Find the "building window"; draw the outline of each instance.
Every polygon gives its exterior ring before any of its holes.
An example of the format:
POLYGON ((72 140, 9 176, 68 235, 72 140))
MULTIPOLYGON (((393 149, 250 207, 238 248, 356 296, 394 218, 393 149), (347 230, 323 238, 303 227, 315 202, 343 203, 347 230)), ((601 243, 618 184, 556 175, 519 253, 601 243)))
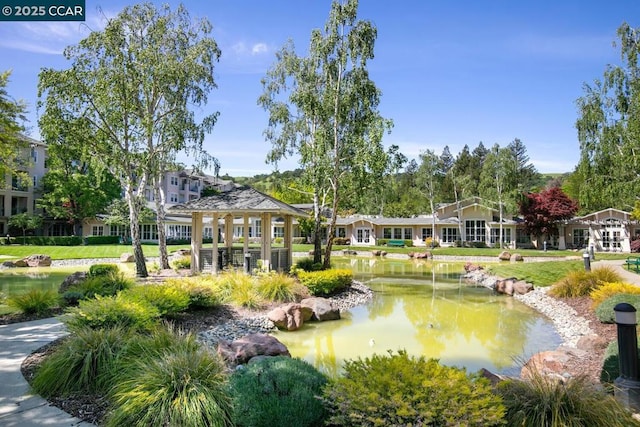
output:
POLYGON ((517 228, 516 231, 516 243, 519 244, 530 244, 531 242, 531 236, 525 230, 521 228, 517 228))
POLYGON ((170 185, 174 186, 178 186, 178 177, 174 176, 171 176, 170 179, 170 185))
POLYGON ((31 154, 30 154, 32 159, 35 165, 36 164, 37 164, 38 157, 38 153, 36 147, 31 147, 31 154))
POLYGON ((92 235, 95 236, 103 236, 104 234, 104 226, 102 225, 96 225, 92 226, 92 235))
POLYGON ((486 242, 486 235, 485 228, 486 222, 483 220, 466 220, 465 223, 466 241, 475 242, 486 242))
POLYGON ((284 227, 282 226, 274 226, 273 229, 273 237, 278 238, 278 237, 283 238, 284 236, 284 227))
MULTIPOLYGON (((494 244, 499 242, 500 236, 500 229, 498 228, 492 228, 491 231, 491 243, 494 244)), ((511 242, 511 229, 509 228, 503 228, 502 233, 503 243, 507 243, 511 242)))
POLYGON ((455 243, 458 239, 459 241, 458 232, 458 228, 444 228, 442 231, 442 237, 441 239, 443 243, 455 243))
POLYGON ((173 203, 177 203, 178 201, 178 194, 176 193, 170 193, 170 202, 173 203))
POLYGON ((250 237, 258 237, 256 238, 262 237, 262 231, 261 226, 262 228, 262 223, 261 219, 257 219, 256 221, 255 219, 255 235, 250 237))
POLYGON ((433 237, 433 229, 431 228, 427 228, 423 227, 421 231, 422 239, 424 242, 427 238, 428 239, 433 237))
POLYGON ((390 228, 383 228, 383 238, 386 239, 392 239, 392 229, 390 228))
POLYGON ((346 238, 346 228, 344 227, 337 227, 337 230, 336 237, 341 238, 346 238))
POLYGON ((574 229, 573 232, 573 236, 572 243, 575 249, 576 248, 581 248, 586 246, 588 242, 589 236, 589 230, 587 229, 574 229))
POLYGON ((404 239, 407 240, 412 240, 413 238, 413 229, 411 228, 404 228, 404 239))
MULTIPOLYGON (((235 226, 234 229, 234 237, 243 237, 244 235, 244 226, 235 226)), ((249 237, 251 237, 250 235, 249 237)))
POLYGON ((157 226, 154 224, 144 224, 140 226, 141 232, 141 240, 156 240, 158 239, 157 234, 157 226))
MULTIPOLYGON (((167 227, 167 239, 191 239, 191 226, 187 225, 169 224, 167 227)), ((207 228, 205 226, 204 231, 206 232, 207 228)), ((207 236, 204 236, 204 232, 203 235, 206 239, 207 236)), ((209 229, 210 232, 210 226, 209 229)))
POLYGON ((33 183, 33 187, 36 187, 37 185, 37 176, 34 175, 32 178, 33 183))
POLYGON ((391 238, 398 239, 402 239, 402 228, 394 228, 393 231, 393 237, 391 238))
POLYGON ((110 228, 110 235, 113 236, 119 236, 125 238, 128 236, 128 226, 124 225, 111 225, 110 228))

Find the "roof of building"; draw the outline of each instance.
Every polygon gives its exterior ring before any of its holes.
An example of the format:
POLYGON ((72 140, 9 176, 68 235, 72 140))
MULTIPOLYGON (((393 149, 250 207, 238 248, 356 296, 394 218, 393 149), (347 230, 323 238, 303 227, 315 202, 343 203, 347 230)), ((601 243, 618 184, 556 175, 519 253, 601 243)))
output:
POLYGON ((263 212, 280 213, 284 213, 296 216, 308 217, 307 213, 302 210, 297 208, 247 186, 233 188, 229 191, 223 192, 219 194, 192 200, 185 203, 177 204, 167 209, 168 212, 196 212, 211 213, 215 212, 224 213, 252 213, 254 214, 263 212))

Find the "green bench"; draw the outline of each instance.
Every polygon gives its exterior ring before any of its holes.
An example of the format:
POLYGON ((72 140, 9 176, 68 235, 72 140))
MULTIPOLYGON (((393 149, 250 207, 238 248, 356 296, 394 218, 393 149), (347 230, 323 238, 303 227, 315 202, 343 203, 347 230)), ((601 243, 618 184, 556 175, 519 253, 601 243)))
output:
POLYGON ((405 245, 405 244, 404 240, 394 239, 392 239, 387 241, 387 246, 392 247, 404 247, 405 245))
POLYGON ((625 263, 625 264, 630 271, 631 267, 633 267, 636 272, 640 272, 640 257, 634 256, 630 256, 626 258, 625 263))

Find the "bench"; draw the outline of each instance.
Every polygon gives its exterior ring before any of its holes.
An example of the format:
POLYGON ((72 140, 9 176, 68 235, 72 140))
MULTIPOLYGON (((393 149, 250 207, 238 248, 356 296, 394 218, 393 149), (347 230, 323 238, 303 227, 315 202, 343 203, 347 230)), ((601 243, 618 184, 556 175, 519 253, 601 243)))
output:
POLYGON ((640 257, 634 256, 630 256, 626 258, 625 263, 625 264, 629 270, 630 270, 633 265, 635 272, 640 272, 640 257))
POLYGON ((405 245, 405 244, 404 240, 392 239, 387 241, 387 246, 392 247, 404 247, 405 245))

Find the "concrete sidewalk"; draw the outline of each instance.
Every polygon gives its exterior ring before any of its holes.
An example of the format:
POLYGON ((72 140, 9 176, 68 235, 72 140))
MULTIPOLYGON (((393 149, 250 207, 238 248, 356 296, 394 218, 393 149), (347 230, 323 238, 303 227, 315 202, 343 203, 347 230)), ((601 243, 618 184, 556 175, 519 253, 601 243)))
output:
POLYGON ((615 269, 617 273, 619 273, 623 280, 623 282, 635 285, 640 287, 640 275, 632 271, 627 270, 624 265, 624 260, 597 260, 597 253, 596 256, 596 260, 592 262, 592 268, 596 268, 600 266, 609 266, 615 269))
POLYGON ((60 426, 92 426, 93 424, 84 422, 55 407, 49 405, 47 401, 39 396, 31 394, 29 385, 21 373, 21 364, 27 356, 40 347, 66 334, 63 324, 54 318, 33 321, 6 325, 0 325, 0 425, 4 427, 60 426))

